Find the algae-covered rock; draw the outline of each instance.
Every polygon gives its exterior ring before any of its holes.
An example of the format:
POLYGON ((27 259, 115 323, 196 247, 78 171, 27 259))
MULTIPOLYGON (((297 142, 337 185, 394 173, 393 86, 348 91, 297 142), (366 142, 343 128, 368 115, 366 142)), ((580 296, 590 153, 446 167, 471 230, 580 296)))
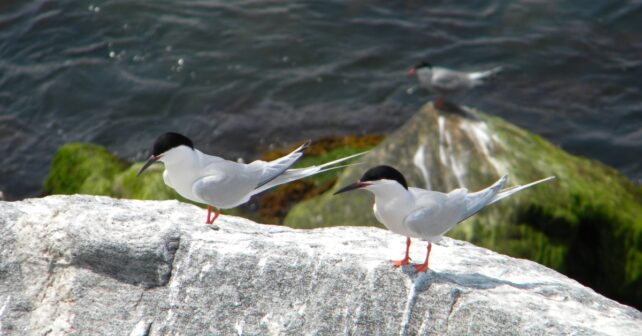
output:
POLYGON ((50 172, 44 184, 44 191, 48 194, 71 194, 78 193, 100 195, 113 195, 112 190, 112 182, 115 175, 124 170, 127 166, 126 162, 112 154, 105 148, 97 145, 84 143, 69 143, 59 148, 53 159, 50 172))
POLYGON ((46 194, 79 194, 102 195, 121 198, 143 199, 150 200, 183 199, 174 191, 165 185, 162 178, 162 165, 153 165, 141 176, 136 175, 142 164, 138 163, 131 164, 109 152, 106 148, 98 145, 86 143, 69 143, 60 147, 54 157, 49 174, 44 183, 44 190, 46 194))
POLYGON ((162 175, 163 171, 162 165, 156 164, 149 167, 141 176, 136 175, 144 163, 134 163, 114 178, 112 190, 114 196, 122 198, 134 199, 151 200, 183 199, 180 195, 172 189, 165 185, 162 175))
POLYGON ((364 164, 348 168, 343 172, 334 188, 318 197, 299 204, 291 210, 285 220, 286 225, 299 228, 311 228, 343 223, 380 226, 372 214, 372 196, 366 190, 335 196, 331 195, 338 187, 357 180, 368 167, 381 164, 393 165, 402 171, 412 185, 443 191, 464 187, 475 190, 489 185, 504 173, 510 173, 509 184, 520 184, 552 175, 557 176, 557 180, 526 190, 487 209, 456 227, 449 235, 513 256, 531 259, 556 269, 616 299, 642 307, 642 188, 632 183, 617 171, 598 162, 571 155, 538 136, 508 123, 501 119, 467 109, 465 114, 443 113, 428 104, 409 121, 363 158, 364 164))

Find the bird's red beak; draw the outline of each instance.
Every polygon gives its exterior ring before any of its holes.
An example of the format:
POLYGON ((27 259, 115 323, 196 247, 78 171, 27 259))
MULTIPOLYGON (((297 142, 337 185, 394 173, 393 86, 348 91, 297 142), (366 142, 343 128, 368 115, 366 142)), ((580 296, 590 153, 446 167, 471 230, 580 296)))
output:
POLYGON ((416 70, 415 68, 411 68, 407 71, 407 75, 410 76, 415 76, 416 74, 416 70))

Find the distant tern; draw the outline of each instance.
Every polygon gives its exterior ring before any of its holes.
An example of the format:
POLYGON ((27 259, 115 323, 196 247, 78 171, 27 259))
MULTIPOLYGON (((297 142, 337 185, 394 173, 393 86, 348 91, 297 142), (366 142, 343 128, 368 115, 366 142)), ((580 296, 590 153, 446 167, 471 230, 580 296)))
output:
POLYGON ((409 187, 403 175, 397 170, 389 166, 377 166, 365 172, 360 180, 337 191, 334 195, 356 189, 365 189, 373 193, 375 197, 373 209, 375 217, 391 231, 407 237, 405 256, 402 260, 392 262, 397 267, 408 264, 410 260, 409 253, 411 238, 419 238, 428 242, 425 263, 414 265, 416 272, 427 272, 429 257, 433 242, 437 242, 451 229, 457 224, 478 212, 485 207, 511 195, 517 192, 555 178, 553 176, 521 186, 502 189, 508 180, 506 174, 488 188, 470 193, 466 188, 458 188, 448 193, 444 193, 417 188, 409 187))
POLYGON ((286 156, 268 162, 259 160, 247 164, 229 161, 219 157, 205 154, 194 148, 193 142, 185 136, 178 133, 168 132, 158 137, 153 145, 152 154, 139 171, 138 176, 155 162, 162 162, 165 167, 163 174, 164 183, 176 191, 182 196, 192 201, 209 205, 206 224, 212 224, 220 214, 220 209, 227 209, 236 207, 249 201, 252 196, 273 187, 333 169, 339 167, 328 167, 364 154, 360 153, 329 162, 321 165, 297 169, 289 169, 303 154, 304 149, 309 145, 309 141, 286 156), (212 209, 215 208, 215 214, 211 219, 212 209))
POLYGON ((434 67, 429 63, 424 61, 409 69, 407 73, 410 76, 417 76, 420 86, 438 95, 438 98, 436 103, 437 107, 444 104, 444 98, 465 91, 483 83, 484 79, 501 71, 502 67, 497 67, 486 71, 472 72, 465 72, 453 70, 441 67, 434 67))

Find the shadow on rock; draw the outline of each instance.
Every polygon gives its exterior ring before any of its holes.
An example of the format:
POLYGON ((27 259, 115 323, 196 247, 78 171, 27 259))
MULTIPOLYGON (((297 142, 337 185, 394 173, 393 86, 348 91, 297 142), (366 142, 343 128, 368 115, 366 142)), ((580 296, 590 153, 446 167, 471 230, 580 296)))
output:
POLYGON ((429 289, 430 285, 435 284, 449 284, 472 289, 492 289, 501 286, 510 286, 519 289, 531 289, 547 285, 547 283, 517 283, 505 280, 498 279, 477 273, 455 274, 447 272, 436 272, 430 269, 429 272, 417 274, 411 266, 403 266, 403 272, 413 279, 415 290, 418 292, 423 292, 429 289))
POLYGON ((178 237, 173 237, 157 248, 143 248, 126 244, 111 244, 107 243, 97 244, 91 248, 77 250, 73 255, 72 264, 132 285, 140 285, 146 288, 152 288, 166 285, 171 276, 175 254, 179 247, 180 241, 178 237))

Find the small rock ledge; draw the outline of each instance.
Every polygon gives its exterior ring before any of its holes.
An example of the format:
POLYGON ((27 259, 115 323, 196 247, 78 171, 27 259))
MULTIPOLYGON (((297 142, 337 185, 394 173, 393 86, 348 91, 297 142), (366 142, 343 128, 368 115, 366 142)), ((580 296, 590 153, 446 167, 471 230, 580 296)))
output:
MULTIPOLYGON (((202 224, 205 214, 203 209, 174 201, 137 201, 78 195, 74 196, 53 196, 10 203, 0 201, 0 335, 48 334, 173 335, 223 334, 228 335, 428 335, 638 335, 642 327, 642 313, 604 297, 557 272, 530 261, 511 258, 459 241, 447 238, 433 249, 430 273, 417 275, 409 267, 399 270, 392 268, 386 260, 402 255, 404 238, 377 228, 339 227, 306 231, 258 224, 237 217, 223 216, 217 220, 221 230, 215 231, 202 224)), ((423 259, 425 243, 415 243, 410 255, 423 259)))

